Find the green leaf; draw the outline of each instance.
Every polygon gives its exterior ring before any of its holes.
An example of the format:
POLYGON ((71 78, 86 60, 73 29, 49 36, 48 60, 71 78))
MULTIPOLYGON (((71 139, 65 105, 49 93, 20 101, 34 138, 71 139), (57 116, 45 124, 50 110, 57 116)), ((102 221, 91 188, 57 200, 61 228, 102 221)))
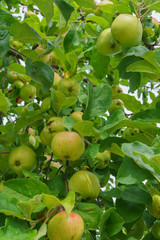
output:
POLYGON ((137 113, 138 112, 142 109, 143 109, 143 106, 140 101, 139 101, 133 96, 127 94, 121 93, 116 95, 118 96, 117 97, 121 100, 122 100, 126 109, 133 112, 133 113, 137 113))
POLYGON ((118 171, 117 176, 117 181, 122 184, 129 184, 127 185, 133 184, 140 183, 145 180, 150 179, 152 178, 151 174, 146 170, 138 166, 131 158, 125 157, 118 171))
POLYGON ((66 22, 67 23, 71 16, 71 14, 74 10, 74 8, 67 2, 63 0, 53 0, 63 16, 66 22))
POLYGON ((3 58, 7 53, 9 49, 9 34, 5 27, 0 26, 0 58, 3 58))
POLYGON ((0 239, 3 240, 7 240, 11 239, 16 240, 35 240, 35 238, 37 235, 37 230, 35 229, 30 229, 27 223, 21 220, 20 220, 13 218, 7 218, 5 222, 5 226, 0 228, 0 239))
POLYGON ((22 23, 16 22, 14 23, 10 26, 10 31, 12 32, 13 36, 16 39, 14 40, 18 40, 22 42, 31 43, 40 42, 44 40, 37 34, 35 30, 30 27, 27 23, 22 23))
POLYGON ((32 0, 34 3, 44 15, 48 24, 49 26, 49 24, 52 19, 54 13, 53 10, 53 2, 49 0, 32 0))
POLYGON ((31 77, 33 81, 40 84, 42 88, 41 87, 42 92, 47 92, 51 87, 53 83, 54 77, 54 72, 50 65, 44 63, 40 61, 33 62, 33 64, 28 58, 26 61, 26 71, 27 75, 31 77))
POLYGON ((75 121, 70 117, 64 116, 63 119, 63 126, 69 130, 70 132, 72 128, 75 123, 75 121))
POLYGON ((8 109, 8 102, 5 96, 0 89, 0 111, 2 111, 5 115, 7 113, 8 109))
POLYGON ((39 229, 35 239, 33 240, 37 240, 41 239, 41 237, 45 236, 47 232, 47 226, 46 222, 44 222, 39 229))
POLYGON ((125 55, 126 57, 129 56, 133 56, 131 55, 137 56, 141 56, 145 54, 145 53, 149 51, 146 47, 142 46, 136 46, 129 48, 129 49, 125 55))
POLYGON ((122 230, 122 229, 124 222, 123 218, 120 215, 115 212, 113 208, 110 209, 102 215, 102 216, 100 224, 101 228, 100 232, 101 238, 103 240, 107 239, 107 237, 111 237, 115 235, 122 230))
POLYGON ((90 203, 86 203, 80 202, 82 203, 77 203, 76 205, 76 209, 73 210, 74 212, 78 214, 83 218, 85 226, 85 229, 90 230, 97 230, 102 212, 102 211, 96 204, 90 203))
POLYGON ((84 121, 75 123, 73 126, 73 129, 77 131, 81 136, 92 136, 93 134, 93 122, 85 120, 84 121))
POLYGON ((91 57, 90 65, 93 66, 95 72, 94 73, 94 74, 96 77, 101 79, 101 78, 105 77, 105 76, 107 73, 108 72, 107 67, 108 66, 110 62, 110 58, 107 56, 106 56, 99 54, 97 50, 94 50, 91 57))
POLYGON ((129 65, 126 69, 127 72, 144 72, 151 73, 160 74, 160 69, 159 71, 150 63, 145 60, 139 60, 141 61, 137 61, 129 65))
POLYGON ((80 7, 91 8, 96 9, 97 7, 94 1, 95 0, 84 0, 86 1, 80 0, 75 0, 75 1, 80 7))
POLYGON ((150 109, 148 109, 144 111, 138 112, 138 113, 134 115, 132 119, 135 120, 149 121, 152 122, 160 122, 160 109, 154 108, 150 109))
POLYGON ((88 35, 91 37, 97 38, 98 36, 97 30, 97 26, 96 26, 92 23, 88 22, 90 23, 85 23, 84 30, 85 28, 85 31, 87 34, 88 35))
POLYGON ((42 194, 43 198, 42 199, 47 208, 49 209, 53 208, 53 209, 63 204, 61 202, 57 197, 47 194, 42 194))
POLYGON ((149 51, 147 52, 141 56, 143 58, 154 66, 158 71, 160 74, 160 69, 159 71, 160 67, 160 66, 157 61, 155 57, 155 52, 151 51, 149 51))
POLYGON ((56 90, 52 99, 51 103, 53 110, 57 112, 59 115, 59 113, 61 110, 62 109, 66 107, 72 106, 73 105, 77 102, 77 98, 75 97, 66 97, 61 91, 57 90, 57 92, 56 90))
POLYGON ((119 215, 123 218, 126 223, 128 223, 132 222, 136 220, 141 216, 142 216, 145 209, 145 205, 143 204, 136 204, 132 202, 121 199, 117 199, 116 202, 116 209, 119 215))
POLYGON ((115 15, 113 14, 117 11, 122 14, 125 13, 125 14, 127 13, 131 13, 131 9, 127 6, 129 5, 122 2, 118 2, 117 4, 117 2, 113 4, 107 4, 100 6, 100 9, 103 11, 112 15, 115 15))
POLYGON ((10 27, 11 24, 15 21, 17 20, 9 13, 1 9, 0 10, 0 17, 1 15, 0 20, 0 26, 10 27))
POLYGON ((83 117, 84 120, 88 119, 92 119, 99 116, 104 114, 109 108, 111 104, 112 100, 112 93, 111 89, 108 85, 104 84, 100 84, 100 85, 96 87, 92 87, 92 86, 90 83, 88 86, 88 100, 86 108, 84 112, 83 117))
POLYGON ((150 194, 146 191, 141 188, 137 185, 129 185, 131 186, 125 185, 123 185, 119 187, 121 191, 121 197, 124 201, 125 200, 135 203, 140 204, 151 205, 152 201, 152 198, 150 194))
POLYGON ((20 64, 16 63, 13 63, 8 66, 8 70, 17 72, 18 73, 22 74, 26 74, 26 70, 25 67, 20 64))
POLYGON ((156 12, 160 12, 160 5, 159 1, 157 1, 153 2, 153 3, 148 5, 147 8, 151 10, 155 10, 156 12))
POLYGON ((64 39, 64 44, 63 42, 64 46, 65 52, 68 52, 75 49, 79 47, 81 43, 81 37, 82 39, 81 33, 80 31, 72 30, 70 30, 66 35, 64 39))
POLYGON ((104 19, 103 17, 97 16, 87 16, 86 21, 92 21, 100 25, 102 29, 103 28, 104 29, 109 27, 109 22, 104 19))

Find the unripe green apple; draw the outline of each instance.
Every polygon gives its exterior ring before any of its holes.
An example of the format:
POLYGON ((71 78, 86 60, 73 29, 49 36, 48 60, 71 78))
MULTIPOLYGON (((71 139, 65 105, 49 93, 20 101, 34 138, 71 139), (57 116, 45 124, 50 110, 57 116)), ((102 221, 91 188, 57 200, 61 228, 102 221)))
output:
POLYGON ((160 195, 154 194, 152 197, 152 205, 153 206, 149 207, 149 210, 152 216, 154 216, 156 218, 160 218, 160 195))
POLYGON ((63 118, 59 117, 53 117, 49 119, 47 124, 43 129, 40 134, 40 137, 42 144, 49 146, 51 146, 51 142, 54 136, 59 132, 65 131, 64 130, 63 123, 63 118))
POLYGON ((34 99, 36 94, 36 87, 30 84, 27 84, 23 86, 20 90, 20 95, 21 99, 25 101, 25 102, 29 102, 29 101, 34 99))
POLYGON ((69 190, 72 191, 76 192, 80 194, 82 199, 88 199, 86 198, 93 199, 94 199, 98 197, 100 190, 100 184, 99 180, 97 176, 91 172, 82 170, 79 171, 73 174, 69 181, 69 190))
POLYGON ((72 211, 68 217, 67 216, 66 211, 62 211, 54 216, 49 222, 48 227, 48 236, 49 240, 80 240, 84 230, 84 224, 83 220, 80 215, 77 214, 73 212, 72 211))
POLYGON ((83 112, 80 111, 76 111, 71 114, 71 118, 77 122, 79 122, 83 121, 82 117, 83 113, 83 112))
POLYGON ((106 150, 105 151, 101 153, 101 152, 98 153, 94 160, 95 163, 98 163, 96 166, 97 169, 104 169, 108 165, 111 158, 110 151, 106 150))
POLYGON ((35 153, 30 147, 26 146, 20 146, 18 147, 17 147, 13 150, 11 152, 9 156, 9 166, 12 170, 15 173, 20 176, 23 175, 23 170, 33 171, 37 165, 37 162, 35 153))
MULTIPOLYGON (((40 57, 40 61, 45 62, 43 63, 48 63, 50 59, 50 54, 46 55, 42 57, 40 57)), ((44 53, 44 49, 40 47, 38 48, 36 48, 35 51, 38 55, 42 55, 44 53)))
POLYGON ((7 79, 9 83, 13 83, 14 81, 19 80, 19 76, 13 71, 9 71, 11 72, 7 73, 7 79))
POLYGON ((61 79, 57 86, 57 89, 62 92, 64 93, 64 95, 68 97, 73 96, 77 97, 79 93, 80 89, 78 82, 72 78, 65 78, 61 79))
POLYGON ((41 108, 42 111, 48 111, 50 109, 51 97, 48 97, 46 98, 42 101, 41 108))
POLYGON ((153 235, 155 239, 160 239, 160 221, 156 221, 152 227, 152 231, 151 229, 152 235, 153 235))
POLYGON ((120 14, 120 15, 116 17, 112 24, 111 28, 111 32, 114 40, 119 42, 122 47, 127 48, 137 45, 141 40, 142 38, 142 31, 143 33, 142 25, 139 19, 135 16, 128 14, 120 14))
POLYGON ((54 73, 54 81, 52 87, 57 90, 57 86, 61 79, 62 79, 55 71, 54 73))
POLYGON ((21 89, 24 85, 25 84, 21 81, 19 80, 15 80, 17 81, 14 81, 13 86, 15 88, 21 89))
POLYGON ((114 99, 113 98, 112 103, 109 109, 108 110, 111 115, 114 111, 115 111, 119 109, 124 110, 124 107, 123 102, 118 99, 114 99))
POLYGON ((112 86, 111 90, 112 88, 112 97, 113 99, 118 97, 115 96, 120 93, 124 93, 123 92, 122 88, 117 85, 113 86, 112 86))
POLYGON ((101 54, 103 55, 110 56, 114 55, 122 51, 122 49, 121 45, 117 42, 113 40, 111 32, 111 28, 106 28, 108 29, 103 30, 97 40, 96 47, 97 47, 97 51, 101 54))
POLYGON ((63 160, 69 160, 74 161, 78 159, 83 153, 85 149, 84 141, 83 140, 80 136, 80 135, 75 132, 69 131, 71 132, 64 131, 66 132, 60 132, 55 135, 52 140, 51 145, 52 150, 54 154, 58 159, 63 160))

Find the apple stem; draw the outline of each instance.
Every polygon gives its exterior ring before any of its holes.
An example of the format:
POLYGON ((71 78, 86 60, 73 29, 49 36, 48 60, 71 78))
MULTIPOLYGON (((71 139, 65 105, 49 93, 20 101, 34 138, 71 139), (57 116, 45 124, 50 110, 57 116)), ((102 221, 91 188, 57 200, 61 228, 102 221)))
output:
POLYGON ((84 138, 84 140, 89 146, 91 143, 89 141, 84 138))

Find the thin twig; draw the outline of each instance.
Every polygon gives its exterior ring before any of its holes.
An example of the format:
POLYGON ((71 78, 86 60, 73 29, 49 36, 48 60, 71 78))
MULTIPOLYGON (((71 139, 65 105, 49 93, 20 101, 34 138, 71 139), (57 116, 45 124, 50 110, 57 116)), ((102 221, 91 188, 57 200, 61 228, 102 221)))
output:
POLYGON ((26 58, 28 57, 17 50, 12 47, 10 47, 11 50, 16 53, 26 58))
POLYGON ((91 144, 89 141, 84 138, 83 138, 85 142, 89 145, 91 144))
POLYGON ((49 177, 49 172, 51 163, 53 159, 53 154, 52 152, 51 157, 49 161, 48 166, 46 173, 46 181, 49 177))

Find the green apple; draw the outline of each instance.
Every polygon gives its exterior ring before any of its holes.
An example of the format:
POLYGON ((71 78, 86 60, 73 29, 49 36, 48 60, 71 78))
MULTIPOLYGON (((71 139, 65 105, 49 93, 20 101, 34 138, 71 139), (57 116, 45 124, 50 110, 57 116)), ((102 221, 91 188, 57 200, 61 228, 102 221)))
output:
POLYGON ((103 30, 99 36, 97 40, 96 47, 97 47, 97 51, 101 54, 103 55, 110 56, 114 55, 122 51, 122 49, 121 45, 117 42, 113 40, 111 32, 111 28, 106 28, 108 29, 103 30))
POLYGON ((50 56, 50 61, 48 61, 52 64, 59 65, 60 63, 59 59, 58 58, 53 51, 52 53, 51 51, 50 56))
POLYGON ((127 48, 137 45, 141 40, 143 31, 141 22, 140 21, 137 17, 129 14, 120 14, 120 15, 116 17, 112 24, 111 28, 111 32, 114 40, 119 42, 122 47, 127 48))
POLYGON ((13 86, 15 88, 21 89, 24 85, 25 84, 21 81, 19 80, 15 80, 17 81, 14 81, 13 86))
POLYGON ((19 80, 19 76, 13 71, 11 71, 7 73, 7 79, 9 83, 13 83, 14 81, 19 80))
POLYGON ((154 216, 156 218, 160 218, 160 195, 154 194, 152 197, 152 204, 150 208, 149 206, 149 210, 152 216, 154 216))
POLYGON ((124 107, 123 102, 118 99, 114 99, 113 98, 112 103, 109 109, 108 110, 111 115, 114 111, 115 111, 119 109, 124 110, 124 107))
POLYGON ((23 86, 20 90, 20 95, 21 99, 25 101, 25 102, 29 102, 29 101, 34 99, 36 94, 36 87, 30 84, 27 84, 23 86))
POLYGON ((78 159, 83 153, 85 149, 84 141, 83 140, 80 136, 80 135, 75 132, 69 131, 70 132, 64 131, 56 134, 53 138, 51 143, 51 147, 54 154, 58 159, 63 160, 67 160, 74 161, 78 159))
POLYGON ((46 98, 42 101, 41 108, 42 111, 48 111, 50 109, 51 97, 48 97, 46 98))
POLYGON ((77 97, 79 93, 80 89, 78 82, 72 78, 65 78, 61 79, 57 86, 57 89, 63 93, 64 93, 64 95, 68 97, 73 96, 77 97))
POLYGON ((153 224, 152 229, 151 231, 155 239, 160 239, 160 221, 157 221, 153 224))
POLYGON ((71 118, 77 122, 79 122, 83 121, 82 117, 83 113, 83 112, 80 111, 76 111, 71 114, 71 118))
POLYGON ((13 149, 9 155, 9 160, 8 158, 9 164, 9 166, 14 173, 20 176, 23 175, 23 170, 33 171, 36 167, 37 166, 37 162, 35 153, 30 147, 26 146, 22 145, 24 146, 15 147, 17 148, 13 149))
MULTIPOLYGON (((43 63, 48 63, 50 60, 50 54, 46 55, 42 57, 40 57, 40 61, 45 62, 43 63)), ((45 50, 43 48, 39 47, 40 48, 36 48, 35 51, 38 55, 42 55, 43 54, 45 50)))
POLYGON ((111 158, 110 151, 106 150, 103 152, 99 152, 95 158, 94 157, 94 161, 97 165, 96 166, 97 169, 103 169, 108 166, 109 162, 111 158))
POLYGON ((84 224, 83 220, 80 215, 77 214, 73 212, 72 211, 68 217, 67 216, 66 211, 63 211, 59 213, 52 217, 48 224, 48 232, 47 230, 49 240, 80 240, 84 230, 84 224))
POLYGON ((100 190, 100 184, 99 180, 97 176, 91 172, 82 170, 79 171, 73 174, 69 181, 69 190, 72 191, 76 192, 80 194, 82 199, 95 199, 98 197, 100 190))
POLYGON ((54 81, 52 87, 56 90, 57 90, 57 86, 61 79, 62 79, 55 71, 54 74, 54 81))
POLYGON ((122 88, 117 85, 113 85, 115 86, 112 86, 111 91, 112 89, 112 97, 113 99, 118 97, 115 96, 120 93, 124 93, 123 92, 122 88))
POLYGON ((49 119, 47 124, 43 129, 40 134, 40 137, 42 144, 49 146, 51 146, 51 142, 54 136, 59 132, 65 131, 64 130, 63 123, 63 118, 59 117, 53 117, 49 119))

